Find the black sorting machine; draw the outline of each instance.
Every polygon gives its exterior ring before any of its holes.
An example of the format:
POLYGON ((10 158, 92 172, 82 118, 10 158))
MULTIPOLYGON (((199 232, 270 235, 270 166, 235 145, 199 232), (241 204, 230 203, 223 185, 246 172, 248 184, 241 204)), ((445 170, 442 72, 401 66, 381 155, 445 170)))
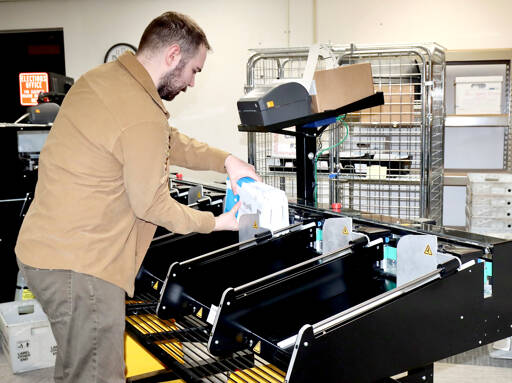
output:
MULTIPOLYGON (((0 123, 0 162, 2 166, 2 187, 0 191, 0 215, 2 219, 0 223, 0 253, 4 255, 2 262, 4 285, 13 287, 0 290, 0 303, 13 301, 18 268, 14 254, 14 249, 19 230, 23 219, 31 203, 37 179, 37 172, 39 160, 39 153, 52 125, 49 121, 38 121, 33 118, 29 118, 29 123, 0 123)), ((33 116, 42 114, 34 111, 43 109, 38 107, 30 107, 27 116, 33 116)))
MULTIPOLYGON (((127 316, 157 314, 160 320, 173 324, 173 331, 161 329, 152 334, 141 334, 129 320, 126 329, 168 368, 160 378, 178 377, 188 382, 408 382, 433 382, 433 362, 512 335, 512 306, 509 301, 512 294, 512 242, 413 222, 390 223, 365 216, 340 213, 290 203, 290 226, 274 232, 265 231, 240 243, 236 233, 222 233, 181 235, 161 232, 156 235, 137 280, 135 302, 127 305, 127 316), (425 250, 426 256, 436 252, 444 257, 434 268, 400 284, 388 257, 405 237, 422 244, 422 238, 435 239, 437 248, 425 250), (319 236, 327 221, 341 219, 351 219, 352 237, 341 248, 322 252, 326 239, 319 236), (174 342, 172 347, 164 347, 165 342, 174 342), (492 264, 492 276, 487 272, 492 264)), ((222 190, 212 187, 205 188, 195 206, 214 211, 222 190)), ((180 194, 196 185, 182 182, 180 194)), ((408 251, 401 250, 397 263, 409 257, 408 251)), ((162 381, 155 375, 151 381, 162 381)))

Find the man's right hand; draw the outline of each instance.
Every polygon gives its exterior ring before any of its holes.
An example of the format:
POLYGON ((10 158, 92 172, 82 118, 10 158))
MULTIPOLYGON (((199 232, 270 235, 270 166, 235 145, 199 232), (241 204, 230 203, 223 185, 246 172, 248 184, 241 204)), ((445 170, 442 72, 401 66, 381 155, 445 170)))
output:
POLYGON ((239 229, 238 222, 236 217, 236 213, 239 209, 241 205, 240 201, 236 204, 235 204, 231 210, 216 217, 215 218, 215 226, 213 231, 238 231, 239 229))

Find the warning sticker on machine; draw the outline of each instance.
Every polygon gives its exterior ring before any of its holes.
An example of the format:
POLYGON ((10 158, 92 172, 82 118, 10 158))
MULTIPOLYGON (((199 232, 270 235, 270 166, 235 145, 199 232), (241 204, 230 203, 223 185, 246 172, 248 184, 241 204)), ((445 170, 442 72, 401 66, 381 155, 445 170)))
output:
POLYGON ((346 235, 350 234, 349 233, 347 226, 344 226, 343 230, 343 234, 346 235))
POLYGON ((20 103, 25 106, 38 105, 37 100, 39 93, 44 92, 49 92, 49 83, 48 74, 43 72, 29 72, 25 73, 19 73, 20 95, 20 103))
POLYGON ((430 247, 431 246, 427 244, 427 245, 424 252, 425 255, 431 256, 433 255, 432 251, 430 247))

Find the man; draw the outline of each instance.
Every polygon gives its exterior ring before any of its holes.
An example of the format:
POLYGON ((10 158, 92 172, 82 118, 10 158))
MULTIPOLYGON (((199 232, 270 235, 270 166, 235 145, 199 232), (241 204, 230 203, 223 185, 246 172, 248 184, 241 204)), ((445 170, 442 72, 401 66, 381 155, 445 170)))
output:
POLYGON ((168 126, 169 115, 161 100, 170 100, 194 85, 195 75, 202 70, 210 46, 202 29, 188 17, 177 13, 167 12, 152 21, 142 36, 137 54, 124 54, 117 61, 100 66, 83 75, 72 88, 65 99, 40 157, 39 179, 34 200, 21 228, 16 248, 18 263, 30 287, 48 315, 58 346, 55 374, 55 382, 124 382, 124 309, 125 292, 132 297, 135 277, 158 224, 176 233, 200 232, 207 233, 213 230, 237 230, 238 226, 234 215, 237 208, 218 217, 180 205, 170 197, 168 187, 169 164, 174 164, 191 168, 227 172, 233 183, 245 176, 259 179, 250 165, 229 154, 191 139, 168 126))

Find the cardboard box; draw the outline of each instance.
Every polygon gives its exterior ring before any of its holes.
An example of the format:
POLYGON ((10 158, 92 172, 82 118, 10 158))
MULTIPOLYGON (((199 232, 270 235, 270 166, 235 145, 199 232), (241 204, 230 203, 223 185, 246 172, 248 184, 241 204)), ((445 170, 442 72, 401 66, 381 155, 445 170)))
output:
POLYGON ((370 63, 359 63, 361 64, 345 65, 332 69, 316 71, 314 77, 316 91, 316 95, 312 95, 312 113, 318 113, 339 108, 374 94, 373 80, 370 63))
POLYGON ((18 373, 43 368, 54 366, 57 350, 57 346, 46 315, 43 311, 39 303, 35 300, 26 300, 24 301, 16 301, 0 304, 0 336, 4 352, 14 373, 18 373))
POLYGON ((414 121, 414 84, 380 84, 375 86, 375 92, 384 92, 384 98, 385 104, 381 106, 365 109, 360 111, 360 121, 366 123, 410 123, 414 121))

